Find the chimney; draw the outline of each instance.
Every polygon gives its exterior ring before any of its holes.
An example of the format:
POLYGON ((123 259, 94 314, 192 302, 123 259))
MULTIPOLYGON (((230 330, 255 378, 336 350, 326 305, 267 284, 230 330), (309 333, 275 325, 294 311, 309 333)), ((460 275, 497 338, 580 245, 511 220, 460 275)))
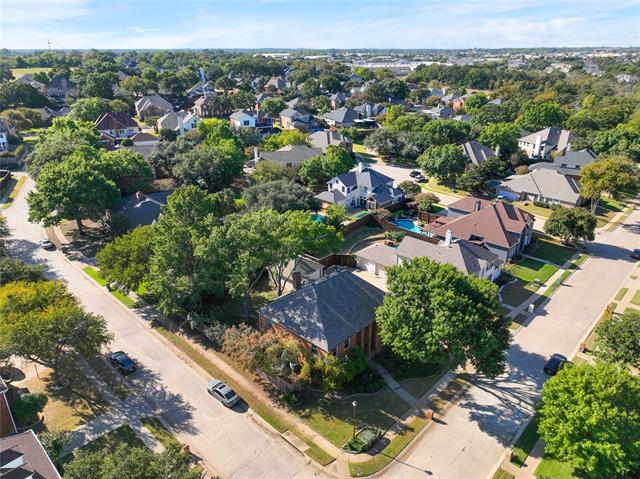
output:
POLYGON ((180 135, 184 134, 185 130, 184 129, 184 124, 182 116, 181 117, 180 113, 177 113, 178 126, 179 134, 180 135))
POLYGON ((357 170, 360 174, 361 173, 366 169, 366 166, 364 162, 360 161, 358 163, 357 170))
POLYGON ((533 153, 533 156, 540 156, 541 140, 541 135, 538 134, 536 137, 536 140, 533 153))
POLYGON ((481 207, 481 200, 477 200, 475 203, 474 208, 474 212, 480 211, 481 207))
POLYGON ((260 157, 259 153, 259 149, 258 147, 254 147, 253 149, 254 153, 254 159, 255 161, 259 161, 260 157))
POLYGON ((448 247, 451 245, 452 241, 452 232, 449 228, 446 232, 445 240, 444 243, 444 247, 448 247))
POLYGON ((300 271, 294 271, 292 274, 292 281, 294 290, 298 290, 301 287, 302 283, 302 275, 300 271))
POLYGON ((206 80, 204 71, 203 67, 199 67, 200 80, 204 82, 206 80))
POLYGON ((500 155, 500 145, 498 145, 499 146, 496 146, 495 150, 495 154, 498 158, 500 155))
POLYGON ((371 118, 372 116, 372 105, 369 103, 367 103, 366 108, 366 112, 367 118, 371 118))
POLYGON ((142 202, 146 198, 144 194, 140 191, 137 191, 135 194, 136 199, 138 203, 142 202))

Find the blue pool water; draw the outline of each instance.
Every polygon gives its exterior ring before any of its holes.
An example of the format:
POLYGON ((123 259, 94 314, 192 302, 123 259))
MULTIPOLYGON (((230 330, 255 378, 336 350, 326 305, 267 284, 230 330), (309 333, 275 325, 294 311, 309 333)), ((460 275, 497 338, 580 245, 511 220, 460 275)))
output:
POLYGON ((403 229, 417 233, 421 234, 425 234, 424 233, 421 228, 416 225, 413 220, 409 219, 398 219, 393 222, 395 225, 403 229))
POLYGON ((312 214, 312 220, 318 223, 322 223, 326 221, 326 216, 319 214, 315 213, 317 214, 312 214))

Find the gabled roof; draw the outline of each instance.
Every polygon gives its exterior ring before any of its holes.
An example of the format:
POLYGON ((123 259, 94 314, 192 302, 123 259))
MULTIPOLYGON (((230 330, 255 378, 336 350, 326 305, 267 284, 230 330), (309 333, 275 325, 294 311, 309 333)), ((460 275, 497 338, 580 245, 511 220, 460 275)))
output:
POLYGON ((297 110, 293 108, 286 108, 281 111, 280 111, 279 115, 282 116, 289 118, 292 118, 298 115, 304 115, 304 114, 297 110))
POLYGON ((2 478, 11 479, 23 479, 27 478, 48 479, 60 479, 60 475, 53 464, 33 430, 28 431, 13 435, 0 439, 0 463, 2 478), (16 467, 10 468, 6 466, 12 462, 16 462, 22 457, 22 464, 16 467))
POLYGON ((61 75, 55 75, 49 82, 47 86, 48 89, 51 88, 67 90, 67 91, 75 88, 76 84, 72 81, 61 75))
MULTIPOLYGON (((445 237, 447 230, 451 230, 455 238, 466 240, 481 240, 487 243, 506 248, 510 248, 518 242, 517 235, 521 235, 528 225, 534 222, 533 216, 513 206, 500 201, 494 203, 474 198, 464 198, 474 205, 476 201, 481 201, 479 210, 475 211, 471 209, 471 213, 448 221, 444 224, 437 224, 426 226, 427 230, 440 237, 445 237)), ((449 208, 463 211, 464 205, 460 207, 456 204, 463 200, 450 204, 449 208)))
POLYGON ((272 77, 265 83, 264 87, 266 88, 270 86, 274 86, 277 90, 282 90, 286 88, 286 82, 284 78, 280 77, 272 77))
POLYGON ((159 138, 150 134, 149 133, 140 131, 130 138, 134 143, 138 142, 159 141, 159 138))
POLYGON ((554 146, 560 151, 564 151, 569 143, 570 144, 575 135, 569 130, 565 130, 558 127, 552 126, 520 138, 519 141, 531 144, 535 144, 539 135, 542 143, 543 144, 554 146))
POLYGON ((123 112, 104 112, 106 113, 101 113, 95 121, 95 128, 98 130, 113 130, 125 128, 139 128, 138 124, 127 114, 123 112))
POLYGON ((359 118, 358 112, 350 108, 346 107, 342 107, 340 108, 324 114, 323 117, 327 119, 332 120, 338 123, 353 123, 353 121, 359 118))
POLYGON ((353 253, 356 257, 379 264, 385 267, 394 266, 398 264, 397 249, 380 243, 375 243, 353 253))
POLYGON ((462 145, 464 153, 470 162, 478 166, 488 158, 497 156, 495 152, 488 147, 474 140, 467 142, 462 145))
POLYGON ((554 164, 558 166, 566 165, 571 168, 579 167, 580 168, 596 160, 597 156, 594 152, 588 149, 584 149, 576 151, 570 151, 566 152, 563 156, 559 156, 554 159, 554 164))
POLYGON ((136 111, 140 112, 150 107, 154 107, 162 111, 168 112, 173 110, 171 103, 170 103, 158 94, 151 95, 146 95, 141 98, 135 102, 136 111))
POLYGON ((158 129, 167 128, 173 130, 179 130, 180 126, 180 118, 183 124, 187 124, 197 117, 193 114, 189 112, 183 110, 178 112, 171 111, 158 119, 157 124, 158 129))
POLYGON ((396 250, 397 256, 407 259, 419 257, 426 257, 437 262, 451 264, 461 271, 466 274, 478 274, 484 269, 493 265, 497 266, 502 263, 498 256, 490 251, 467 241, 463 240, 455 240, 449 246, 445 246, 444 241, 436 244, 407 236, 406 235, 396 250))
POLYGON ((331 203, 335 204, 346 199, 346 196, 336 189, 329 191, 324 191, 320 193, 315 195, 315 198, 319 200, 327 203, 331 203))
POLYGON ((186 93, 189 94, 194 93, 198 93, 207 90, 212 91, 215 89, 214 88, 210 81, 202 80, 201 80, 190 88, 186 90, 186 93))
POLYGON ((341 271, 280 297, 268 305, 261 308, 258 312, 274 323, 283 327, 321 349, 328 352, 361 330, 375 321, 375 310, 382 303, 384 292, 349 271, 341 271))
POLYGON ((325 152, 328 145, 335 145, 337 146, 345 144, 349 142, 347 138, 338 132, 331 130, 326 130, 324 131, 318 131, 309 135, 309 140, 313 147, 320 148, 325 152))
POLYGON ((377 171, 367 167, 361 169, 357 169, 337 176, 336 178, 342 182, 346 187, 361 186, 366 186, 369 190, 381 185, 393 184, 393 179, 377 171))
POLYGON ((535 169, 524 175, 512 175, 502 182, 501 186, 511 191, 520 193, 525 192, 531 194, 539 195, 545 198, 557 200, 574 204, 578 202, 580 195, 580 187, 576 180, 553 169, 545 168, 540 169, 535 169))
POLYGON ((127 219, 130 228, 134 228, 138 226, 152 224, 156 221, 160 214, 163 206, 167 204, 167 198, 173 192, 170 190, 153 193, 143 194, 139 192, 128 196, 120 200, 110 207, 111 214, 123 213, 127 219))
POLYGON ((260 152, 260 158, 263 160, 279 163, 297 165, 309 158, 322 155, 322 150, 319 148, 312 148, 306 145, 288 145, 273 152, 268 152, 264 151, 260 152))

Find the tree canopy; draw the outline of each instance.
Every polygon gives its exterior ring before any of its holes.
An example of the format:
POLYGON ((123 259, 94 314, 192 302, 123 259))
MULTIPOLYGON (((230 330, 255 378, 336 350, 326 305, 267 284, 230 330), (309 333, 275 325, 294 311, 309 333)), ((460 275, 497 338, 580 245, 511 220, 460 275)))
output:
POLYGON ((574 239, 578 240, 583 239, 592 241, 595 237, 595 229, 597 225, 597 218, 585 208, 577 207, 569 208, 560 206, 555 208, 545 223, 544 228, 545 233, 561 238, 564 242, 568 242, 574 239))
POLYGON ((244 190, 243 197, 247 208, 254 210, 266 208, 275 210, 281 213, 290 210, 317 210, 319 207, 319 203, 315 198, 312 192, 303 186, 290 180, 282 179, 284 180, 274 180, 256 184, 244 190))

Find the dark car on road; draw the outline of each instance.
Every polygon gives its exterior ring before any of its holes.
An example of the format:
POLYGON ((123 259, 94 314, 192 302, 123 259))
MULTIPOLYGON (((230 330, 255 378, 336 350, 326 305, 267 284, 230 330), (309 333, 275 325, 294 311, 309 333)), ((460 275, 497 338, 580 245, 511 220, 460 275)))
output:
POLYGON ((640 249, 634 249, 631 254, 631 257, 634 259, 640 260, 640 249))
POLYGON ((112 352, 109 356, 111 363, 123 374, 129 374, 136 370, 135 364, 130 358, 127 354, 122 351, 112 352))
POLYGON ((419 176, 421 176, 421 172, 418 170, 414 170, 410 172, 409 175, 411 178, 415 178, 419 176))
POLYGON ((563 367, 568 364, 573 364, 563 355, 557 353, 552 355, 543 368, 544 372, 552 376, 556 375, 563 367))

